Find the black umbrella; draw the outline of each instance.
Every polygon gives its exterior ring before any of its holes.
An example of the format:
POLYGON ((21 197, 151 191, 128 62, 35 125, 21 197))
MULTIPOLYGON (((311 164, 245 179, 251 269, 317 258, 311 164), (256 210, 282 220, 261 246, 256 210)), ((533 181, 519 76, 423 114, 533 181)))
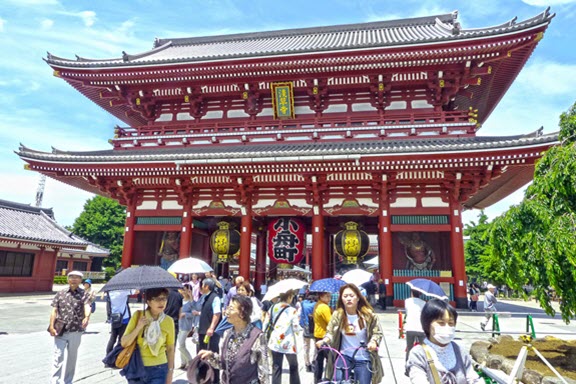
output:
POLYGON ((109 291, 119 290, 136 289, 141 291, 154 288, 182 288, 182 284, 173 276, 170 273, 158 266, 140 266, 125 269, 116 275, 102 287, 100 291, 108 292, 109 291))

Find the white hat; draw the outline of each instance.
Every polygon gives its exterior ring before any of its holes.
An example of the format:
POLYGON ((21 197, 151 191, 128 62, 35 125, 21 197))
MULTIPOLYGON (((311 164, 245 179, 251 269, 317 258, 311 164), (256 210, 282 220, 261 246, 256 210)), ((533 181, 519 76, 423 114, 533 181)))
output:
POLYGON ((74 270, 74 271, 69 272, 67 275, 68 277, 73 276, 80 276, 78 277, 83 278, 83 273, 79 271, 74 270))
POLYGON ((487 287, 487 289, 493 289, 496 287, 494 285, 490 284, 488 284, 487 287))

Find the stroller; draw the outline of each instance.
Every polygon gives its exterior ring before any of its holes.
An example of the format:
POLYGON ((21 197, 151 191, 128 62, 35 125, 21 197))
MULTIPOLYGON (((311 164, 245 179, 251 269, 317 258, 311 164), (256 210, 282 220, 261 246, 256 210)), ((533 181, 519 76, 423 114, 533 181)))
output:
POLYGON ((324 381, 319 382, 319 384, 359 384, 359 381, 354 378, 355 358, 356 354, 362 349, 367 350, 365 342, 361 342, 359 347, 355 348, 351 359, 352 361, 350 365, 348 365, 346 360, 341 352, 327 345, 322 346, 321 349, 325 349, 336 355, 334 362, 334 373, 332 378, 324 381), (342 379, 338 380, 336 379, 338 371, 342 372, 342 379), (337 368, 337 362, 340 361, 344 364, 337 368))

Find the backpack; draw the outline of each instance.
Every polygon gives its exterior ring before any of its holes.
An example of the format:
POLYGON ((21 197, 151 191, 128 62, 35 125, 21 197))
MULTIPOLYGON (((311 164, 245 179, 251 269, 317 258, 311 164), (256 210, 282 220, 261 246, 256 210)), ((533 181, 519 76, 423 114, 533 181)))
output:
POLYGON ((280 311, 274 320, 272 320, 273 310, 275 305, 273 305, 270 310, 270 318, 264 332, 265 334, 266 340, 270 340, 271 335, 274 328, 278 320, 282 314, 286 309, 290 307, 290 305, 287 305, 283 308, 280 311))

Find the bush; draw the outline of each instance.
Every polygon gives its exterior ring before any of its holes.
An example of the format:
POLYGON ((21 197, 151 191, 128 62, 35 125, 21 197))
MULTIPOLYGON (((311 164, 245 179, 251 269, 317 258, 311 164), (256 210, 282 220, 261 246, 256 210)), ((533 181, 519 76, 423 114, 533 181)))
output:
POLYGON ((53 283, 56 284, 67 284, 67 276, 54 276, 54 280, 53 283))

